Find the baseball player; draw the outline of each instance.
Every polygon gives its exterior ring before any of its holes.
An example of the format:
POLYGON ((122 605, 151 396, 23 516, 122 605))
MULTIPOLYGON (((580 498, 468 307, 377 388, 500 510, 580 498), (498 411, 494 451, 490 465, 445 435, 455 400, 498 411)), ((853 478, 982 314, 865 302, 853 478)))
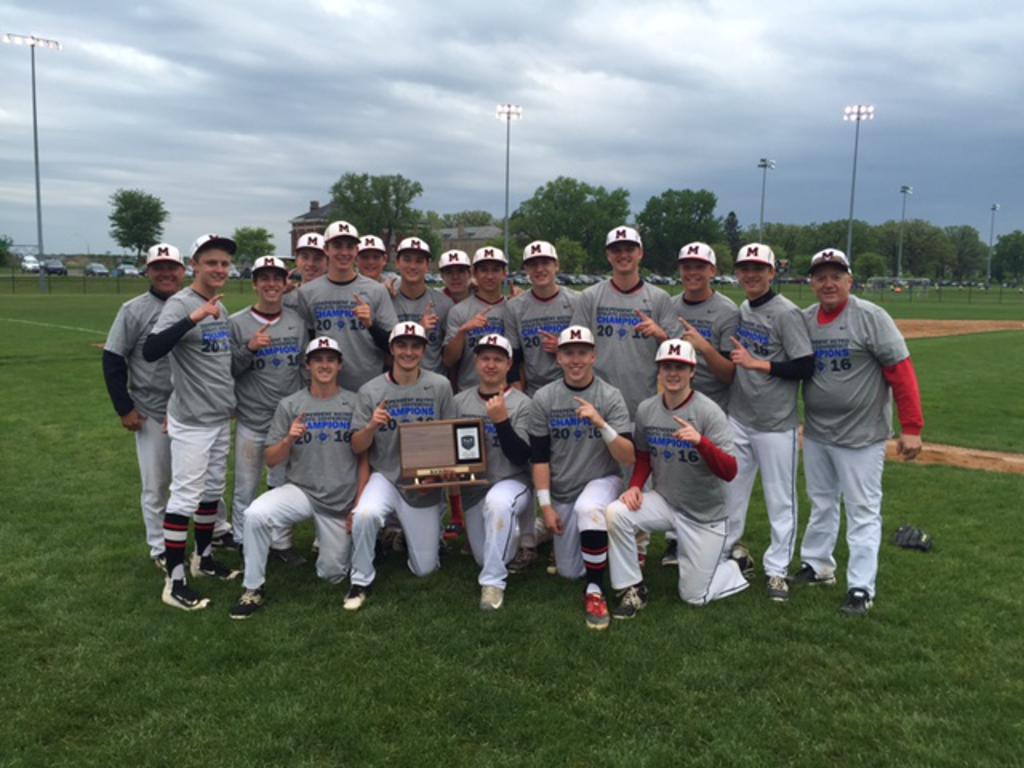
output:
MULTIPOLYGON (((253 286, 258 298, 257 303, 234 314, 230 317, 233 356, 232 371, 235 377, 236 413, 234 490, 232 518, 235 538, 241 543, 244 538, 246 510, 258 493, 265 461, 264 451, 275 408, 282 399, 302 388, 300 372, 302 347, 305 325, 295 310, 281 305, 289 275, 284 262, 274 257, 262 257, 257 260, 252 272, 253 286)), ((291 565, 301 565, 306 560, 292 549, 291 529, 280 529, 273 546, 276 557, 291 565)), ((268 484, 272 489, 284 483, 285 467, 283 463, 269 471, 268 484)))
POLYGON ((439 271, 445 287, 443 291, 455 305, 468 298, 472 292, 471 279, 471 260, 467 253, 456 249, 447 251, 441 255, 439 262, 439 271))
MULTIPOLYGON (((727 411, 729 388, 734 377, 735 367, 731 360, 731 339, 735 334, 738 317, 738 308, 732 300, 712 288, 712 278, 717 274, 716 255, 711 247, 701 242, 693 242, 681 247, 678 256, 678 267, 683 290, 673 301, 677 315, 683 327, 682 338, 690 342, 697 352, 700 363, 697 367, 692 388, 715 401, 723 411, 727 411)), ((671 530, 666 533, 667 547, 661 562, 664 567, 678 565, 677 543, 671 530)))
POLYGON ((644 281, 640 273, 643 252, 641 236, 634 228, 620 226, 608 232, 606 239, 606 254, 612 269, 612 276, 583 291, 575 307, 571 323, 595 329, 597 361, 595 373, 620 390, 626 402, 631 418, 640 402, 650 396, 656 389, 657 369, 654 359, 659 344, 668 338, 680 336, 681 328, 671 299, 665 291, 644 281))
POLYGON ((345 359, 341 374, 341 387, 354 392, 384 369, 388 335, 396 321, 390 295, 383 285, 356 273, 355 262, 359 241, 358 230, 348 222, 336 221, 329 225, 324 235, 325 247, 328 257, 328 273, 299 288, 299 312, 306 323, 310 338, 326 334, 337 341, 345 359))
POLYGON ((230 419, 235 406, 234 381, 232 375, 232 338, 229 320, 220 292, 226 283, 236 245, 232 239, 208 233, 194 241, 191 253, 194 283, 168 299, 143 347, 143 358, 150 363, 170 354, 172 390, 168 403, 166 422, 170 441, 172 473, 169 498, 164 521, 167 578, 162 595, 163 603, 187 611, 203 609, 210 603, 188 586, 184 565, 189 519, 194 520, 195 548, 190 570, 193 576, 206 575, 228 580, 239 575, 214 559, 211 549, 218 504, 225 488, 230 419))
POLYGON ((357 266, 360 275, 379 283, 384 283, 382 275, 388 263, 388 257, 387 250, 382 240, 374 235, 365 235, 360 238, 357 251, 357 266))
POLYGON ((409 237, 400 241, 396 254, 396 266, 401 277, 401 282, 393 297, 393 305, 398 322, 412 321, 422 324, 428 335, 428 344, 422 367, 427 370, 443 374, 442 349, 448 314, 453 305, 452 300, 443 292, 428 286, 425 281, 430 269, 431 255, 429 244, 419 238, 409 237))
POLYGON ((371 475, 352 516, 353 548, 351 586, 344 603, 345 610, 358 611, 366 602, 376 575, 373 560, 377 536, 390 513, 397 516, 403 530, 410 570, 417 576, 427 576, 439 567, 440 524, 443 502, 441 490, 404 489, 398 486, 400 471, 398 424, 446 419, 454 417, 451 387, 446 377, 421 368, 427 345, 427 335, 420 323, 404 322, 396 325, 390 335, 390 350, 393 360, 391 370, 374 378, 361 388, 353 427, 352 448, 356 453, 368 452, 371 475))
POLYGON ((115 317, 104 346, 103 371, 108 394, 124 428, 134 434, 141 481, 141 509, 150 556, 159 569, 165 570, 163 523, 168 498, 171 470, 170 442, 162 427, 171 390, 170 363, 167 359, 149 363, 143 359, 142 348, 168 298, 181 290, 185 275, 184 262, 177 248, 167 243, 159 243, 148 250, 145 273, 151 285, 147 292, 123 304, 115 317))
POLYGON ((810 378, 814 370, 814 356, 801 310, 790 300, 773 292, 771 287, 775 274, 775 256, 767 245, 754 243, 741 247, 736 260, 736 274, 747 298, 742 304, 731 356, 736 369, 729 400, 729 414, 739 468, 737 476, 727 487, 728 537, 724 553, 736 560, 749 579, 754 565, 747 548, 740 544, 754 481, 760 472, 771 531, 771 543, 763 558, 768 597, 782 603, 789 599, 787 571, 794 552, 798 513, 796 483, 798 444, 798 422, 797 399, 800 382, 810 378))
POLYGON ((292 309, 298 310, 298 297, 296 281, 301 284, 309 283, 327 273, 327 257, 323 247, 323 235, 318 233, 309 233, 300 236, 297 242, 294 256, 296 264, 295 268, 289 275, 289 280, 286 293, 283 301, 284 305, 292 309))
MULTIPOLYGON (((474 358, 472 351, 480 337, 493 334, 505 335, 506 301, 502 293, 502 286, 507 274, 507 258, 499 248, 486 247, 476 250, 473 259, 472 273, 476 283, 476 291, 448 311, 447 330, 442 357, 444 366, 456 372, 456 389, 460 391, 473 388, 478 384, 474 358)), ((518 365, 514 367, 509 377, 513 381, 518 380, 518 365)))
POLYGON ((340 583, 348 574, 350 562, 350 537, 347 530, 347 517, 358 492, 359 461, 351 446, 352 424, 357 401, 356 394, 341 389, 337 382, 342 356, 336 341, 328 337, 320 337, 311 341, 306 349, 306 360, 311 376, 310 386, 286 397, 276 407, 266 439, 265 460, 274 467, 285 466, 286 483, 263 494, 249 506, 243 540, 245 556, 244 592, 229 614, 232 619, 246 619, 263 607, 266 599, 264 588, 267 558, 275 533, 312 518, 320 543, 317 564, 318 577, 333 584, 340 583))
POLYGON ((586 327, 571 324, 559 336, 556 356, 564 377, 539 389, 533 399, 529 428, 534 485, 545 523, 552 532, 557 573, 572 580, 587 576, 584 607, 587 628, 605 630, 610 622, 604 590, 604 574, 607 567, 608 539, 605 509, 622 491, 622 468, 635 462, 629 413, 621 392, 594 374, 596 356, 594 334, 586 327))
POLYGON ((678 563, 678 594, 684 602, 698 606, 738 593, 749 585, 734 560, 720 558, 726 539, 725 485, 736 476, 737 464, 732 452, 732 432, 723 410, 710 398, 692 388, 698 366, 697 352, 689 342, 671 338, 661 344, 656 355, 662 392, 643 401, 637 409, 633 435, 638 457, 628 489, 607 508, 612 586, 619 593, 619 603, 611 613, 617 619, 631 619, 647 605, 648 593, 638 562, 636 533, 672 530, 683 544, 678 563), (645 492, 643 487, 653 472, 652 490, 645 492))
POLYGON ((532 531, 532 491, 528 483, 530 449, 528 428, 531 406, 529 397, 508 385, 507 376, 512 366, 513 351, 508 339, 495 334, 482 337, 474 348, 475 362, 480 383, 477 388, 460 392, 454 399, 456 417, 478 417, 483 419, 487 438, 487 488, 467 486, 462 489, 466 530, 471 549, 478 565, 483 566, 478 580, 481 587, 480 608, 486 611, 498 610, 502 606, 508 573, 507 564, 516 553, 520 517, 528 511, 532 531))
POLYGON ((816 253, 811 259, 811 285, 819 301, 803 311, 815 357, 815 375, 804 383, 805 422, 803 451, 807 493, 812 506, 801 548, 802 567, 791 580, 796 584, 834 585, 836 564, 834 550, 840 527, 840 498, 846 509, 849 558, 847 569, 848 594, 840 610, 848 616, 865 616, 872 606, 875 595, 881 530, 882 477, 886 441, 892 431, 891 394, 895 396, 902 432, 898 447, 904 459, 911 460, 921 451, 921 433, 924 423, 916 374, 905 341, 890 316, 879 306, 850 294, 853 280, 845 253, 831 248, 816 253))

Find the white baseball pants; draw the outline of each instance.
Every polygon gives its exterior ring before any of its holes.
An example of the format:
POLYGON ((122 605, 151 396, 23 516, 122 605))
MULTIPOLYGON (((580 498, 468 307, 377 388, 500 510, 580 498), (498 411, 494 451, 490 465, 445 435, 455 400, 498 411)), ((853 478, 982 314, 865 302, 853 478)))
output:
POLYGON ((318 513, 307 495, 295 485, 289 483, 263 493, 248 508, 244 536, 245 569, 244 584, 246 589, 257 589, 265 583, 267 557, 275 537, 281 529, 289 529, 296 524, 312 518, 320 545, 316 564, 317 576, 332 584, 340 583, 349 573, 351 554, 351 540, 346 528, 346 515, 330 516, 318 513))
POLYGON ((422 507, 415 507, 407 503, 393 484, 381 473, 373 472, 354 511, 352 531, 353 547, 351 584, 365 587, 373 583, 376 574, 373 563, 375 545, 378 533, 391 513, 396 514, 404 534, 409 568, 417 576, 426 576, 440 567, 439 551, 443 503, 422 507))
POLYGON ((136 450, 141 482, 141 507, 147 542, 152 559, 164 553, 164 540, 163 521, 169 498, 171 475, 171 449, 169 436, 163 432, 162 420, 148 416, 142 423, 141 431, 135 432, 136 450))
POLYGON ((579 579, 585 575, 585 566, 580 541, 580 533, 586 530, 608 530, 605 512, 608 505, 617 499, 622 490, 622 478, 617 474, 591 480, 573 502, 551 502, 562 523, 563 533, 553 535, 553 547, 558 575, 571 579, 579 579))
POLYGON ((811 566, 817 575, 833 575, 836 567, 834 551, 840 528, 840 498, 846 510, 849 559, 847 570, 847 588, 862 588, 874 597, 882 530, 882 479, 885 457, 885 440, 856 450, 822 443, 805 438, 803 447, 806 488, 811 504, 811 510, 801 547, 801 560, 811 566))
MULTIPOLYGON (((244 540, 244 531, 246 519, 246 510, 258 495, 264 466, 264 454, 267 433, 256 431, 238 422, 235 432, 235 466, 232 508, 232 521, 235 539, 244 540)), ((291 527, 275 529, 272 548, 280 550, 292 548, 291 527)), ((285 479, 286 461, 268 470, 268 485, 274 488, 284 485, 285 479)))
POLYGON ((796 483, 798 452, 797 429, 778 432, 760 432, 746 427, 730 416, 729 421, 735 436, 734 445, 738 466, 737 476, 726 486, 725 505, 728 517, 727 539, 723 557, 728 557, 733 545, 742 538, 754 482, 760 472, 771 531, 771 542, 763 557, 765 576, 786 576, 793 557, 798 529, 798 505, 796 483))
POLYGON ((688 518, 669 505, 658 492, 649 491, 643 493, 643 501, 639 510, 631 511, 618 499, 608 506, 609 555, 612 587, 620 591, 641 582, 644 578, 638 562, 637 533, 673 532, 678 543, 678 593, 683 602, 700 607, 747 589, 748 582, 744 579, 736 562, 727 558, 727 523, 725 519, 707 523, 688 518))
MULTIPOLYGON (((180 423, 168 415, 167 420, 171 454, 172 473, 167 513, 180 515, 191 518, 201 502, 211 502, 220 501, 226 485, 227 462, 230 443, 230 424, 227 420, 212 426, 194 426, 180 423)), ((221 532, 220 520, 215 528, 216 533, 221 532)))
POLYGON ((519 480, 505 479, 493 485, 482 500, 464 511, 467 537, 476 562, 482 569, 478 579, 479 586, 492 586, 505 589, 508 572, 506 565, 516 554, 519 538, 519 521, 524 509, 533 512, 533 494, 530 488, 519 480))

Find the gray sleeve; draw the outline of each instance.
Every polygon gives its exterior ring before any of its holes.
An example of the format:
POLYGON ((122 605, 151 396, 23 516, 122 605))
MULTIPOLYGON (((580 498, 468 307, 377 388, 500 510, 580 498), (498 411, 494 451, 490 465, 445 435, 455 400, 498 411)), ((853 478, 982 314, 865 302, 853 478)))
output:
POLYGON ((595 292, 591 289, 587 289, 579 296, 574 308, 570 325, 582 325, 589 328, 593 327, 592 307, 595 297, 595 292))
POLYGON ((511 302, 506 306, 505 319, 505 336, 509 341, 513 349, 519 349, 521 345, 519 335, 519 301, 511 302))
POLYGON ((664 293, 658 293, 660 300, 655 308, 656 315, 655 320, 662 329, 668 334, 668 338, 681 338, 683 331, 683 327, 679 319, 674 304, 669 296, 664 293))
POLYGON ((529 435, 541 437, 545 437, 549 435, 549 430, 543 407, 539 397, 535 396, 531 402, 528 420, 528 431, 529 435))
POLYGON ((725 452, 735 456, 734 440, 733 433, 727 418, 724 413, 720 411, 713 411, 709 417, 709 422, 702 434, 709 439, 712 443, 725 452))
POLYGON ((104 350, 114 353, 124 358, 128 358, 134 348, 137 341, 138 330, 130 328, 130 321, 127 303, 119 309, 110 329, 104 346, 104 350))
POLYGON ((522 406, 510 414, 510 421, 514 432, 525 442, 529 443, 529 425, 532 412, 532 402, 527 399, 522 406))
POLYGON ((870 313, 866 313, 868 335, 867 346, 878 361, 881 366, 888 367, 898 364, 910 356, 909 350, 903 337, 890 315, 880 308, 870 313))
POLYGON ((373 314, 373 324, 389 333, 398 322, 392 299, 387 289, 381 286, 381 290, 376 297, 375 303, 372 308, 373 314))
POLYGON ((439 410, 441 419, 451 419, 456 418, 456 412, 453 400, 453 396, 451 387, 447 380, 443 380, 439 386, 440 391, 439 396, 439 410))
POLYGON ((190 314, 182 300, 175 295, 167 300, 150 334, 155 335, 169 328, 190 314))
POLYGON ((649 452, 650 448, 647 442, 645 427, 643 417, 644 409, 638 409, 637 412, 632 435, 634 444, 637 451, 642 451, 649 452))
POLYGON ((248 339, 244 337, 244 333, 240 321, 234 317, 230 319, 232 339, 232 376, 236 378, 240 377, 251 365, 254 354, 247 346, 248 339))
POLYGON ((372 394, 362 389, 358 392, 357 403, 353 416, 352 431, 359 431, 363 429, 368 425, 376 404, 372 402, 372 394))
POLYGON ((787 357, 791 360, 808 356, 813 354, 813 349, 809 339, 806 323, 801 312, 798 308, 794 307, 778 316, 779 335, 782 347, 787 357))
POLYGON ((729 313, 723 312, 719 329, 719 337, 718 348, 720 352, 726 353, 727 358, 733 347, 730 339, 736 335, 739 319, 739 311, 735 309, 729 313))
POLYGON ((603 412, 602 415, 606 422, 619 433, 629 432, 631 422, 625 401, 621 393, 617 390, 612 389, 607 408, 607 412, 603 412))
POLYGON ((455 305, 448 313, 446 320, 446 332, 443 344, 446 345, 452 341, 464 321, 461 319, 464 312, 460 305, 455 305))
POLYGON ((266 439, 266 445, 271 446, 281 441, 288 434, 292 420, 287 407, 287 401, 282 401, 276 407, 266 439))

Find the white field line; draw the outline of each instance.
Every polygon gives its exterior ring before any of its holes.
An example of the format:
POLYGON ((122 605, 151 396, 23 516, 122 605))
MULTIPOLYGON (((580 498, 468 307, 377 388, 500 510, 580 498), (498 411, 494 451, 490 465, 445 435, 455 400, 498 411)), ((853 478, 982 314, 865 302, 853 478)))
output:
POLYGON ((81 332, 103 337, 106 335, 106 332, 88 328, 41 322, 5 317, 0 317, 0 320, 34 326, 81 332))

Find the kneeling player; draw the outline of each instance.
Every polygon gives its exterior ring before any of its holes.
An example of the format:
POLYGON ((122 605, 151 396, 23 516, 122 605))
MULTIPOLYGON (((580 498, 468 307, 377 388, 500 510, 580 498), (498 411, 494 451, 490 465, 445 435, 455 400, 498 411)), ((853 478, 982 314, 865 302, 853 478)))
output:
POLYGON ((391 370, 372 379, 360 388, 351 447, 358 453, 369 451, 370 478, 354 511, 352 525, 353 547, 351 587, 344 602, 345 610, 358 611, 365 603, 376 575, 373 560, 377 536, 389 514, 396 514, 405 536, 409 568, 416 576, 426 576, 439 568, 440 525, 443 499, 440 490, 403 489, 397 486, 400 474, 398 424, 449 419, 454 416, 451 387, 446 377, 420 368, 427 346, 427 334, 419 323, 403 322, 395 325, 390 335, 389 347, 393 362, 391 370))
POLYGON ((529 429, 535 488, 546 526, 554 533, 554 550, 557 572, 565 578, 577 579, 586 574, 585 615, 588 629, 605 630, 610 622, 604 591, 604 574, 607 567, 608 537, 605 514, 606 507, 619 496, 622 487, 621 468, 634 462, 634 446, 628 433, 630 420, 625 401, 620 391, 593 374, 596 358, 593 335, 588 328, 572 325, 559 335, 556 359, 563 372, 563 377, 542 387, 534 396, 529 429))
POLYGON ((244 532, 245 571, 243 595, 230 612, 231 619, 246 619, 262 607, 266 598, 264 588, 267 559, 272 542, 281 531, 312 517, 319 542, 317 569, 319 577, 333 584, 339 583, 348 575, 350 560, 350 539, 347 529, 347 515, 356 497, 358 488, 359 461, 351 446, 352 422, 357 401, 356 395, 340 388, 337 382, 343 358, 337 342, 328 337, 318 337, 309 343, 306 352, 311 379, 309 387, 287 397, 277 405, 267 437, 264 459, 272 467, 286 463, 285 484, 263 494, 247 508, 244 532))
POLYGON ((532 492, 527 483, 530 448, 528 441, 528 425, 530 413, 530 399, 520 391, 509 387, 507 377, 512 364, 512 346, 505 337, 493 334, 481 338, 474 349, 476 370, 479 380, 478 388, 458 393, 454 401, 457 417, 481 417, 488 437, 487 468, 488 490, 468 485, 462 492, 466 529, 471 548, 478 565, 483 567, 478 581, 482 589, 480 603, 481 610, 498 610, 502 605, 508 572, 507 565, 516 553, 519 517, 532 508, 532 492))
POLYGON ((658 380, 664 392, 642 402, 637 409, 633 436, 638 457, 629 488, 607 509, 612 585, 619 593, 619 603, 612 612, 616 619, 633 618, 647 603, 647 590, 638 564, 636 534, 673 531, 678 539, 678 592, 683 601, 697 606, 737 593, 748 586, 735 559, 720 559, 728 534, 724 487, 737 473, 737 462, 732 453, 733 439, 726 415, 711 399, 691 388, 698 361, 693 346, 687 341, 667 340, 657 350, 658 380), (653 471, 653 489, 645 493, 642 488, 653 471))

